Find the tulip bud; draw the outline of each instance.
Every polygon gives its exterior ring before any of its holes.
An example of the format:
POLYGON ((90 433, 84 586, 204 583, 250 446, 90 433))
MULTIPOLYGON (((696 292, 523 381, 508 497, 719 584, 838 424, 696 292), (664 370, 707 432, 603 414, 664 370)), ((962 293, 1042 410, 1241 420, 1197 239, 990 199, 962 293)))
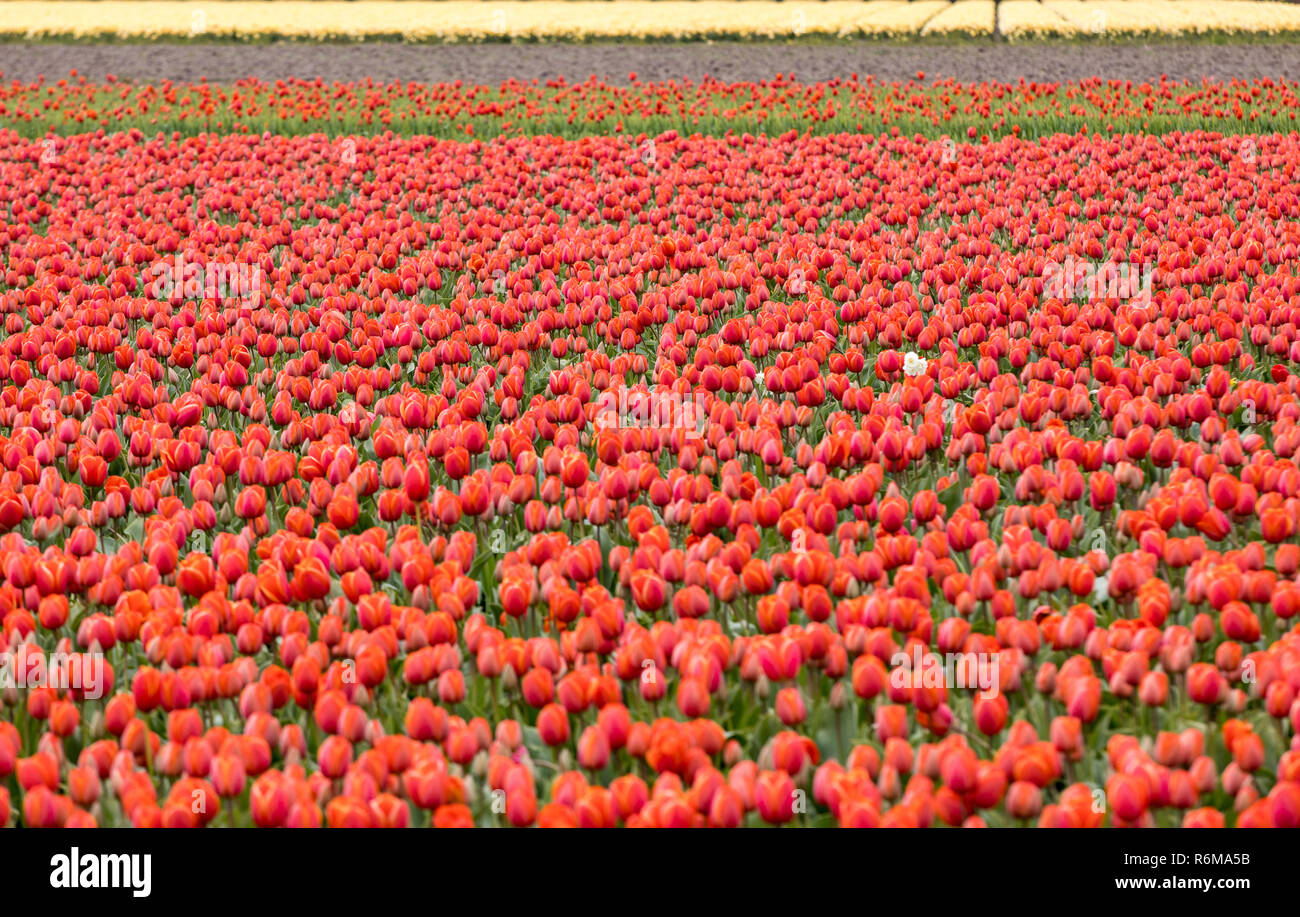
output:
POLYGON ((1245 709, 1247 701, 1247 696, 1244 691, 1238 688, 1232 688, 1227 694, 1224 704, 1224 708, 1227 712, 1235 714, 1241 713, 1245 709))
POLYGON ((500 679, 500 683, 503 689, 507 692, 512 692, 518 687, 518 677, 513 665, 506 665, 502 672, 500 679))
POLYGON ((1247 778, 1234 796, 1234 810, 1239 813, 1250 807, 1260 798, 1258 790, 1254 786, 1253 781, 1247 778))
POLYGON ((1035 677, 1035 688, 1041 694, 1046 695, 1050 695, 1055 691, 1057 676, 1057 668, 1054 663, 1048 662, 1042 665, 1038 670, 1035 677))

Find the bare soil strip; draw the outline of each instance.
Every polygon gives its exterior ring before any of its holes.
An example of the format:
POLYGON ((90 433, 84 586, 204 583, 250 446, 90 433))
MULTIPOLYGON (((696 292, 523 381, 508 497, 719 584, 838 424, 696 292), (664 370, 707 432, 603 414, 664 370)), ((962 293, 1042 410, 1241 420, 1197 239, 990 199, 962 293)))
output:
POLYGON ((926 80, 1055 82, 1096 77, 1138 82, 1157 82, 1163 74, 1174 80, 1282 78, 1300 80, 1300 43, 1124 43, 978 43, 915 45, 856 41, 829 43, 537 44, 421 45, 388 43, 146 44, 0 44, 0 70, 4 81, 34 82, 42 75, 50 82, 67 77, 71 69, 95 81, 109 74, 132 81, 233 81, 240 78, 402 81, 437 82, 460 80, 494 86, 508 79, 581 81, 593 75, 613 83, 627 83, 632 72, 642 81, 712 77, 729 82, 769 79, 781 72, 809 82, 856 74, 888 81, 908 80, 923 72, 926 80))

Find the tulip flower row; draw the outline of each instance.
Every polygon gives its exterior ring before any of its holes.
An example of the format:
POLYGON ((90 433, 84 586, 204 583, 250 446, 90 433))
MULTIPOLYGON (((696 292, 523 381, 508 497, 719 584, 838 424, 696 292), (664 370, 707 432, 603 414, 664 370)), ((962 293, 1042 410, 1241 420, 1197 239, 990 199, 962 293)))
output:
POLYGON ((802 84, 791 75, 758 82, 724 83, 716 80, 643 82, 632 72, 627 85, 616 85, 594 78, 574 85, 559 79, 542 84, 511 81, 496 87, 458 83, 402 83, 244 80, 232 85, 94 82, 74 73, 56 82, 0 84, 0 116, 23 136, 44 138, 43 157, 58 155, 57 135, 92 130, 134 130, 152 136, 160 131, 192 136, 206 132, 350 135, 390 130, 401 135, 463 139, 478 135, 554 135, 574 138, 600 134, 649 135, 680 129, 712 135, 749 132, 776 135, 792 130, 822 134, 881 132, 973 139, 1011 135, 1035 138, 1079 131, 1158 133, 1201 129, 1227 132, 1286 133, 1295 130, 1300 98, 1297 83, 1285 80, 1141 84, 1096 79, 1056 84, 958 83, 950 80, 926 81, 924 72, 908 82, 881 83, 868 76, 802 84))
POLYGON ((29 825, 488 826, 1300 825, 1300 466, 1300 198, 1295 193, 1298 135, 1053 136, 960 143, 894 135, 501 137, 490 141, 310 134, 157 136, 122 130, 0 143, 0 531, 0 823, 29 825))

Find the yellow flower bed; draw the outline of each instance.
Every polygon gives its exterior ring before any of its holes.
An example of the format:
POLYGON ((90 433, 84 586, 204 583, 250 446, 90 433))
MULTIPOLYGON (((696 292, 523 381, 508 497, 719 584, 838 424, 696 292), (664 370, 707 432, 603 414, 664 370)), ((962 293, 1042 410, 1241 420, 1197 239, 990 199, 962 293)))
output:
POLYGON ((900 36, 916 34, 930 21, 952 5, 946 0, 911 0, 911 2, 897 2, 888 7, 879 3, 870 3, 865 5, 873 8, 864 10, 858 17, 858 27, 863 34, 877 37, 900 36))
POLYGON ((1217 33, 1277 34, 1300 31, 1300 5, 1281 2, 1223 2, 1219 0, 1044 0, 1043 6, 1074 25, 1082 33, 1101 37, 1151 35, 1178 36, 1217 33))
POLYGON ((991 0, 957 0, 925 24, 921 31, 923 35, 991 35, 994 29, 995 15, 995 3, 991 0))
POLYGON ((620 0, 616 3, 557 0, 273 0, 0 0, 0 37, 26 39, 325 39, 358 38, 424 41, 660 39, 955 36, 992 34, 996 17, 999 30, 1012 40, 1057 36, 1195 35, 1213 32, 1263 34, 1300 33, 1300 5, 1260 0, 1007 0, 997 8, 992 0, 817 0, 620 0))
POLYGON ((1001 34, 1011 40, 1058 37, 1073 37, 1082 30, 1076 24, 1044 6, 1039 0, 1003 0, 998 7, 998 29, 1001 34))
POLYGON ((0 0, 0 34, 10 37, 37 38, 296 38, 305 39, 394 37, 415 41, 470 41, 513 38, 540 39, 775 37, 872 35, 883 36, 916 34, 933 17, 948 11, 948 0, 869 0, 865 2, 802 0, 780 3, 763 0, 621 0, 617 4, 566 0, 368 0, 362 4, 332 0, 278 0, 271 2, 228 0, 64 0, 58 3, 0 0))

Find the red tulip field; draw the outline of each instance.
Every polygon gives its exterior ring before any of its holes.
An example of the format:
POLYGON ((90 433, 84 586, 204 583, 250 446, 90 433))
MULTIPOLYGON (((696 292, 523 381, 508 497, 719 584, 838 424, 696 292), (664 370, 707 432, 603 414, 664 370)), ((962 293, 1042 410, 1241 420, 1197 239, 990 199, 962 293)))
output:
POLYGON ((0 824, 29 826, 720 827, 1300 827, 1300 95, 1292 82, 937 84, 917 81, 460 85, 279 82, 129 84, 80 78, 0 88, 0 824))

